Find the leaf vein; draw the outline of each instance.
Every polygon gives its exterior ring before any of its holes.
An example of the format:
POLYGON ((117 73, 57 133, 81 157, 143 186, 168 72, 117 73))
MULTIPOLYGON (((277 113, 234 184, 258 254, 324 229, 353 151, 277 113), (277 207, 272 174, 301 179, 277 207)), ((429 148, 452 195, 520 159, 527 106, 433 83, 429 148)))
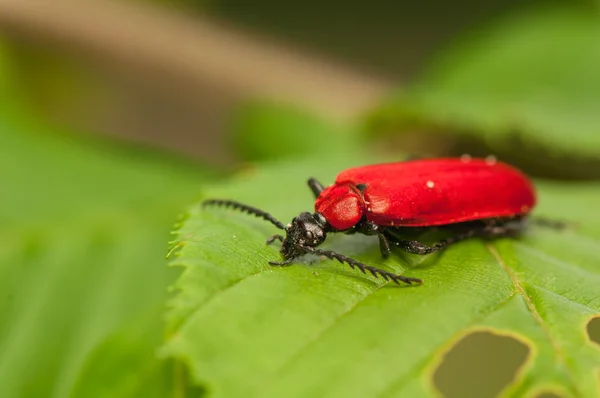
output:
POLYGON ((550 289, 540 286, 536 284, 529 284, 537 289, 538 289, 548 293, 552 295, 557 296, 566 300, 570 302, 581 306, 590 311, 594 313, 598 313, 599 310, 595 308, 590 307, 589 305, 575 300, 569 297, 563 295, 550 289))
POLYGON ((549 254, 530 244, 519 242, 513 242, 518 246, 520 246, 524 249, 537 256, 541 259, 551 262, 555 265, 567 269, 571 272, 573 272, 572 269, 575 268, 579 271, 588 275, 598 278, 600 274, 577 266, 573 264, 564 261, 560 259, 555 256, 549 254))
POLYGON ((560 363, 571 381, 574 389, 579 392, 575 379, 569 368, 567 367, 564 354, 559 344, 553 337, 551 332, 536 307, 531 297, 528 295, 515 272, 506 264, 495 247, 492 243, 487 243, 486 246, 496 261, 505 271, 511 280, 517 292, 523 299, 530 313, 538 325, 547 337, 555 353, 557 359, 560 363))

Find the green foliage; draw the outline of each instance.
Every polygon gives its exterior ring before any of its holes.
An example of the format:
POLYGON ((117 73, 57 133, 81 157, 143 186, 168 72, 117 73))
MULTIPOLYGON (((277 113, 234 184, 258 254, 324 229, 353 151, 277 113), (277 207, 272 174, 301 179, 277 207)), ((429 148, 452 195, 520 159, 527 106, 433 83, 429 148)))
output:
MULTIPOLYGON (((328 184, 345 167, 400 158, 367 155, 356 126, 334 126, 322 119, 282 105, 253 103, 242 109, 230 127, 233 145, 245 160, 261 162, 232 179, 202 189, 213 174, 164 156, 91 140, 84 141, 29 123, 9 121, 6 110, 18 109, 13 67, 0 51, 0 177, 4 187, 0 202, 0 349, 0 392, 9 397, 136 397, 192 396, 237 397, 339 396, 430 397, 443 387, 433 382, 446 355, 477 330, 504 336, 528 352, 502 396, 533 396, 539 392, 555 392, 569 398, 600 396, 600 350, 586 330, 589 320, 600 313, 600 215, 596 210, 600 197, 599 184, 537 181, 541 200, 535 214, 575 222, 564 232, 534 226, 521 239, 469 240, 431 256, 400 254, 381 260, 376 239, 362 236, 331 236, 325 245, 369 264, 424 279, 424 286, 411 287, 389 284, 334 262, 310 258, 286 268, 273 268, 266 262, 280 258, 276 246, 265 246, 265 239, 276 231, 270 224, 231 210, 199 207, 200 195, 232 198, 266 209, 285 223, 301 211, 311 210, 313 198, 304 181, 312 175, 328 184), (190 203, 171 243, 170 268, 165 267, 164 258, 170 227, 183 206, 190 203)), ((600 165, 598 102, 600 60, 598 15, 570 9, 512 16, 450 48, 421 77, 375 114, 374 123, 400 132, 433 130, 450 141, 467 136, 505 160, 513 160, 527 170, 544 169, 549 176, 597 176, 600 165)), ((433 144, 424 134, 416 138, 425 147, 433 144)), ((46 89, 59 91, 62 81, 46 89)))
POLYGON ((0 40, 0 98, 9 98, 7 95, 10 89, 12 74, 12 66, 9 62, 9 59, 6 55, 7 50, 5 44, 0 40))
MULTIPOLYGON (((270 267, 266 261, 280 258, 276 247, 264 245, 266 238, 277 231, 267 222, 230 210, 193 206, 178 232, 176 256, 170 264, 184 268, 176 286, 180 293, 171 301, 170 322, 172 330, 164 352, 189 366, 193 382, 205 387, 212 397, 298 397, 433 396, 432 374, 445 351, 469 331, 487 329, 520 340, 529 347, 529 358, 504 396, 518 396, 543 388, 575 397, 591 397, 600 393, 596 372, 600 365, 600 351, 584 334, 587 321, 600 311, 599 291, 600 217, 594 208, 600 200, 600 187, 596 184, 563 185, 538 182, 541 200, 536 214, 563 218, 582 225, 562 232, 533 226, 522 239, 503 239, 487 243, 477 240, 463 242, 438 255, 418 256, 399 253, 387 260, 381 260, 376 239, 362 236, 331 236, 326 245, 368 263, 424 279, 423 287, 399 287, 365 275, 332 261, 301 262, 285 268, 270 267)), ((331 183, 337 171, 347 166, 370 162, 375 159, 335 157, 274 163, 205 191, 205 196, 233 198, 268 210, 284 223, 311 206, 312 196, 304 182, 309 175, 331 183)))
POLYGON ((233 118, 230 128, 230 135, 231 145, 243 159, 250 161, 259 161, 306 156, 310 154, 319 154, 326 156, 332 153, 346 153, 355 151, 360 147, 359 137, 355 128, 347 126, 335 126, 329 121, 318 117, 310 112, 288 105, 264 102, 251 102, 241 107, 233 118))
POLYGON ((101 396, 120 397, 161 397, 171 390, 171 369, 157 358, 155 351, 162 341, 164 326, 162 320, 167 289, 177 275, 164 266, 165 244, 169 237, 170 227, 181 206, 193 200, 200 184, 210 178, 211 174, 168 158, 98 142, 76 140, 71 136, 57 134, 30 123, 9 123, 5 114, 0 123, 0 178, 3 188, 0 200, 0 235, 3 242, 0 255, 0 383, 3 397, 38 397, 101 396))
POLYGON ((461 41, 457 41, 435 59, 423 73, 374 114, 371 121, 375 130, 404 134, 415 130, 434 131, 445 139, 451 140, 457 135, 473 140, 485 147, 480 152, 491 151, 531 169, 535 167, 553 177, 561 175, 599 177, 600 163, 600 114, 597 110, 600 101, 600 19, 597 12, 579 8, 572 4, 568 7, 541 9, 537 8, 524 13, 509 15, 491 26, 483 26, 473 30, 461 41))
MULTIPOLYGON (((422 257, 402 253, 382 261, 376 239, 358 236, 331 236, 326 245, 362 261, 424 279, 421 287, 398 287, 364 275, 336 262, 314 259, 285 268, 272 268, 267 261, 280 258, 276 248, 265 246, 265 239, 276 231, 269 224, 237 212, 193 206, 179 229, 171 264, 183 268, 168 315, 169 333, 163 353, 189 367, 191 382, 215 397, 343 396, 428 397, 438 395, 443 386, 433 382, 446 354, 475 331, 486 331, 509 338, 527 350, 523 364, 486 396, 533 396, 541 392, 553 392, 565 397, 590 397, 599 395, 600 351, 585 330, 589 321, 600 312, 599 292, 600 218, 595 210, 600 198, 599 185, 537 181, 541 199, 535 215, 569 220, 576 226, 563 232, 534 226, 522 238, 463 242, 439 254, 422 257)), ((462 140, 468 136, 473 154, 493 153, 530 171, 553 177, 597 177, 600 164, 599 118, 595 110, 600 84, 596 70, 600 70, 599 26, 596 14, 563 9, 512 16, 452 47, 417 80, 374 114, 375 128, 403 133, 432 131, 461 150, 462 140)), ((330 127, 306 115, 257 106, 248 108, 235 126, 237 142, 247 160, 273 160, 235 179, 207 189, 204 196, 233 198, 268 210, 285 223, 303 210, 311 210, 312 196, 304 183, 310 175, 330 183, 338 171, 351 165, 388 160, 380 157, 367 158, 345 147, 335 152, 336 143, 355 140, 351 134, 341 141, 330 127), (297 160, 312 152, 314 157, 297 160)), ((433 144, 429 135, 416 134, 416 142, 430 150, 433 144)), ((469 379, 490 378, 474 371, 469 379)), ((461 390, 479 396, 468 386, 461 390)))

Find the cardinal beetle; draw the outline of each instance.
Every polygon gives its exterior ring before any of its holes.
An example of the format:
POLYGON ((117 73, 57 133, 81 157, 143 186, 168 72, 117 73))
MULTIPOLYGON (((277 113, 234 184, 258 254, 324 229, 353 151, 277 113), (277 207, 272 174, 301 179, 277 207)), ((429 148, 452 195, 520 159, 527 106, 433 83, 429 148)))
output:
POLYGON ((280 262, 270 261, 270 265, 287 266, 297 257, 307 254, 314 254, 337 260, 363 272, 368 271, 375 277, 410 284, 423 282, 419 279, 400 275, 367 265, 336 252, 315 248, 325 241, 327 233, 360 233, 366 235, 378 235, 382 257, 388 257, 392 246, 397 247, 409 253, 424 255, 441 250, 454 243, 473 237, 490 238, 516 235, 522 230, 530 212, 536 204, 536 195, 532 182, 520 171, 491 157, 479 159, 465 155, 459 158, 423 159, 369 165, 347 169, 338 174, 333 185, 325 187, 314 178, 308 179, 308 185, 315 196, 314 213, 302 212, 286 226, 265 211, 232 200, 208 199, 203 204, 229 207, 263 218, 285 232, 287 236, 275 235, 267 240, 268 245, 279 239, 282 243, 280 252, 284 260, 280 262), (399 235, 420 231, 425 227, 457 227, 460 232, 430 246, 415 240, 402 240, 399 235))

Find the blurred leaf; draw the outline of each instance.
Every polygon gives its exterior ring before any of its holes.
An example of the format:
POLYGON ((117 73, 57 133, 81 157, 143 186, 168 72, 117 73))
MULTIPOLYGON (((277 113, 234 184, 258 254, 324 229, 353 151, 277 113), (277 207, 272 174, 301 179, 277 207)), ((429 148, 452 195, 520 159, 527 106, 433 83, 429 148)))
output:
MULTIPOLYGON (((600 177, 600 73, 600 18, 596 11, 582 10, 571 4, 571 8, 562 7, 513 14, 497 23, 472 30, 465 39, 452 45, 430 63, 430 68, 372 116, 373 128, 377 131, 404 135, 416 131, 435 133, 435 140, 446 141, 452 154, 471 149, 476 156, 492 152, 537 174, 564 177, 600 177), (452 139, 456 137, 476 141, 461 145, 452 139)), ((421 145, 429 148, 432 138, 422 138, 421 145)))
MULTIPOLYGON (((169 322, 173 330, 164 352, 188 365, 193 381, 204 387, 212 397, 306 397, 435 396, 431 378, 444 353, 465 333, 483 328, 518 339, 529 347, 530 356, 511 388, 518 397, 544 386, 548 391, 564 390, 566 397, 590 397, 599 394, 597 370, 600 366, 600 351, 584 336, 585 325, 592 315, 600 313, 600 265, 600 214, 595 210, 600 199, 600 186, 592 184, 539 184, 540 202, 536 214, 582 223, 577 229, 559 231, 533 227, 520 239, 501 239, 487 244, 477 239, 458 244, 437 255, 419 256, 400 253, 382 261, 376 238, 360 236, 330 236, 326 246, 376 266, 424 279, 424 286, 402 287, 380 281, 332 261, 321 261, 308 265, 301 262, 280 269, 266 263, 281 258, 275 246, 265 246, 265 239, 276 232, 270 223, 227 209, 191 207, 178 233, 176 257, 171 264, 185 269, 175 286, 180 292, 172 301, 169 322)), ((332 156, 295 162, 277 162, 206 190, 205 196, 235 199, 267 210, 284 223, 302 211, 312 210, 313 198, 304 181, 312 175, 328 185, 344 167, 370 162, 375 159, 332 156)))
POLYGON ((165 244, 172 222, 181 206, 192 201, 200 187, 212 174, 162 155, 145 153, 94 140, 87 141, 49 131, 31 122, 10 122, 4 117, 0 122, 0 178, 3 187, 0 199, 0 235, 3 242, 0 253, 0 381, 3 397, 66 397, 70 396, 163 397, 170 386, 170 374, 154 352, 163 339, 162 317, 168 287, 174 280, 175 272, 164 267, 165 244))
POLYGON ((13 77, 11 61, 7 47, 5 43, 0 39, 0 99, 5 99, 10 100, 9 94, 13 77))
POLYGON ((356 151, 360 145, 359 138, 356 133, 351 127, 336 125, 332 122, 318 117, 309 112, 295 107, 282 104, 255 101, 242 106, 234 117, 230 127, 230 141, 240 157, 248 161, 257 161, 306 156, 311 154, 327 156, 332 153, 347 153, 356 151))

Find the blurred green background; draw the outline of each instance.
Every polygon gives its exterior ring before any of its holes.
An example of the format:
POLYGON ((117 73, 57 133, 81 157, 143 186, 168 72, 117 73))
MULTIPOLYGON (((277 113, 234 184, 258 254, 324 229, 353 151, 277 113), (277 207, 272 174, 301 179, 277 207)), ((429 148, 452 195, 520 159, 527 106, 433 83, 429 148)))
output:
MULTIPOLYGON (((0 249, 0 397, 159 396, 195 396, 204 392, 187 382, 183 365, 162 359, 156 352, 165 338, 163 319, 168 290, 180 271, 167 268, 164 260, 173 227, 184 208, 200 198, 202 187, 237 173, 250 173, 263 162, 297 157, 362 152, 385 158, 399 153, 432 156, 493 154, 520 167, 533 176, 569 184, 579 180, 596 182, 600 177, 600 4, 593 1, 429 1, 413 3, 382 1, 343 4, 313 2, 156 0, 147 2, 0 0, 0 234, 4 243, 0 249)), ((523 355, 521 347, 484 334, 449 358, 435 383, 448 397, 488 397, 507 383, 523 355), (498 357, 497 365, 487 369, 479 363, 491 354, 498 357)), ((599 342, 597 327, 591 337, 599 342)))

